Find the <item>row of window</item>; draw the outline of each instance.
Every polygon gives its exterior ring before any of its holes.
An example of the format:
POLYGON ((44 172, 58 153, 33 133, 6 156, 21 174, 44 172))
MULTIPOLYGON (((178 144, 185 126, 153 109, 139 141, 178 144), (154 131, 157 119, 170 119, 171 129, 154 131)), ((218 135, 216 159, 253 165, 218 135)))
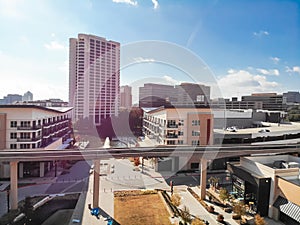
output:
MULTIPOLYGON (((20 144, 20 148, 18 149, 31 149, 31 148, 33 149, 38 148, 40 147, 40 143, 36 144, 20 144)), ((18 145, 17 147, 17 144, 10 144, 10 149, 17 149, 18 145)))

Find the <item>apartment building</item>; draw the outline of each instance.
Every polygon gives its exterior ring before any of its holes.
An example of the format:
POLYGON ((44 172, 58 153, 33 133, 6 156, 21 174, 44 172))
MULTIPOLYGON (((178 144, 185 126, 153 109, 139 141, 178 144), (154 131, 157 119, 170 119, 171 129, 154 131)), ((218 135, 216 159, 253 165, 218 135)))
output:
POLYGON ((120 43, 113 41, 108 41, 104 38, 93 35, 83 34, 78 34, 78 38, 70 38, 69 45, 69 104, 74 108, 73 113, 73 117, 75 121, 87 118, 96 125, 100 125, 102 119, 118 115, 120 87, 120 43))
MULTIPOLYGON (((0 151, 6 149, 24 149, 22 150, 31 149, 62 149, 67 147, 72 139, 72 132, 70 114, 72 108, 68 107, 44 107, 32 105, 0 105, 0 151)), ((23 175, 34 176, 44 176, 45 171, 49 168, 52 162, 29 163, 19 163, 19 177, 23 177, 23 175), (44 169, 40 169, 41 165, 44 169)), ((0 177, 3 178, 9 177, 9 164, 2 163, 4 164, 0 164, 0 177)))
MULTIPOLYGON (((144 109, 143 124, 143 129, 144 135, 157 143, 157 145, 176 146, 184 145, 195 146, 204 146, 213 144, 213 114, 209 108, 188 108, 180 107, 182 108, 168 107, 160 107, 153 109, 144 109)), ((186 155, 186 157, 170 157, 158 160, 155 167, 156 171, 177 171, 181 169, 199 169, 199 158, 186 155)))
POLYGON ((158 144, 167 145, 191 145, 195 146, 204 145, 208 145, 212 144, 213 138, 213 114, 210 109, 202 108, 186 108, 164 107, 159 108, 144 112, 144 118, 143 125, 144 133, 149 137, 156 140, 158 144))

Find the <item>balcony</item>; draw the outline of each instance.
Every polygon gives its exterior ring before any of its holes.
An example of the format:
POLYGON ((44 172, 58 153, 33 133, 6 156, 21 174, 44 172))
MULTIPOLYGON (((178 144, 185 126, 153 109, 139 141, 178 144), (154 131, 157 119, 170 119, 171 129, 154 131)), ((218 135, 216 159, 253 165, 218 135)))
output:
POLYGON ((165 136, 167 137, 165 138, 169 139, 178 138, 178 135, 172 134, 173 135, 170 134, 165 136))
POLYGON ((178 125, 176 124, 167 124, 167 128, 178 128, 178 125))
POLYGON ((41 136, 37 136, 39 137, 29 138, 17 138, 17 142, 35 142, 41 140, 41 136))
POLYGON ((42 128, 42 126, 40 125, 37 125, 33 126, 19 126, 18 125, 17 130, 38 130, 42 128))

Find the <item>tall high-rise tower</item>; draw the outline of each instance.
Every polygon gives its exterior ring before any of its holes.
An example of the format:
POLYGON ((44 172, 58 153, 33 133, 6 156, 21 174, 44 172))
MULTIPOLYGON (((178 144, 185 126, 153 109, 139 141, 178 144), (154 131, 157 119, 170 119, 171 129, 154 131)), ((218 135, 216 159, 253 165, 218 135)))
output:
POLYGON ((118 116, 120 84, 120 43, 113 41, 108 41, 104 38, 85 34, 78 34, 78 38, 70 38, 69 45, 69 102, 70 106, 74 107, 73 114, 73 119, 76 121, 81 119, 88 118, 96 125, 100 124, 102 119, 108 118, 113 115, 118 116))
POLYGON ((121 86, 120 89, 120 108, 123 109, 130 110, 132 106, 132 88, 130 86, 126 85, 125 86, 121 86))

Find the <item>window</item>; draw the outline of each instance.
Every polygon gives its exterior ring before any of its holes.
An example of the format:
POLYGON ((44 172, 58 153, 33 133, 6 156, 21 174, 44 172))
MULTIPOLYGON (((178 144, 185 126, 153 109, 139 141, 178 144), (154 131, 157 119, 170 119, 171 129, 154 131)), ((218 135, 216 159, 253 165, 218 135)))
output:
POLYGON ((17 144, 10 144, 10 149, 17 149, 17 144))
POLYGON ((17 139, 17 133, 10 133, 10 139, 17 139))
POLYGON ((192 140, 192 144, 193 146, 197 146, 201 144, 200 143, 199 140, 192 140))
POLYGON ((193 129, 192 134, 192 136, 200 136, 200 131, 194 131, 193 129))
POLYGON ((184 135, 183 131, 178 131, 178 136, 183 136, 184 135))
POLYGON ((178 145, 183 145, 183 140, 178 140, 178 145))
POLYGON ((20 133, 20 138, 23 139, 30 139, 30 133, 20 133))
POLYGON ((179 126, 184 126, 184 120, 179 120, 178 125, 179 126))
POLYGON ((11 127, 17 127, 17 121, 11 121, 10 126, 11 127))
POLYGON ((30 127, 30 121, 21 121, 21 127, 30 127))
POLYGON ((20 149, 29 149, 30 148, 30 144, 20 144, 20 149))
POLYGON ((200 120, 192 120, 192 126, 200 126, 200 120))

